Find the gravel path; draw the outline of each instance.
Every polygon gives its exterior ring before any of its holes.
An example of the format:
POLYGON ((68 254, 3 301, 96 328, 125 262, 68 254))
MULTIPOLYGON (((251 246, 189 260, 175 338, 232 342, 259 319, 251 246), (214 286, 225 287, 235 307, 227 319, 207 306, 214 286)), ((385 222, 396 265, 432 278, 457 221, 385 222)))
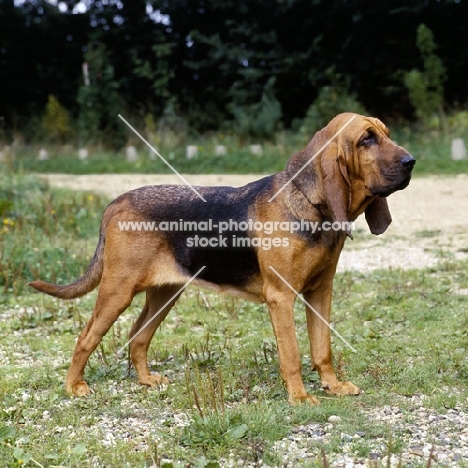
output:
MULTIPOLYGON (((352 447, 360 444, 359 440, 365 436, 366 432, 348 433, 340 431, 341 419, 337 416, 331 416, 326 424, 310 424, 297 427, 289 437, 276 443, 274 449, 283 459, 285 468, 305 465, 309 459, 317 459, 317 446, 330 439, 333 433, 339 433, 342 443, 342 454, 328 457, 331 466, 338 468, 363 468, 372 465, 372 461, 377 466, 425 466, 430 458, 433 465, 446 467, 465 466, 468 461, 468 412, 459 408, 449 409, 446 414, 440 414, 433 410, 424 408, 424 397, 420 396, 411 397, 411 410, 404 410, 397 406, 398 400, 404 398, 396 396, 396 405, 372 409, 365 414, 370 423, 378 423, 391 428, 399 436, 393 440, 396 445, 403 444, 405 448, 401 454, 391 454, 389 459, 388 450, 389 438, 373 438, 371 451, 367 457, 360 457, 352 447)), ((408 401, 404 401, 403 406, 408 407, 408 401)))

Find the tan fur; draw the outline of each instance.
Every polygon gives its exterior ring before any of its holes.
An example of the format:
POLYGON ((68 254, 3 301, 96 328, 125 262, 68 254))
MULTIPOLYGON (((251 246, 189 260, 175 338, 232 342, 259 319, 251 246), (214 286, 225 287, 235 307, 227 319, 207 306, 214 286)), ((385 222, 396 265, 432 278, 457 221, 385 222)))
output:
MULTIPOLYGON (((91 392, 82 376, 89 356, 118 317, 130 304, 135 294, 146 292, 146 304, 130 331, 130 352, 140 383, 152 386, 167 382, 163 376, 150 374, 147 362, 147 351, 154 333, 178 298, 180 287, 200 268, 193 263, 192 252, 180 243, 185 239, 179 234, 156 232, 127 232, 119 230, 118 221, 145 221, 162 218, 176 210, 179 216, 193 217, 198 210, 206 216, 220 217, 226 209, 243 214, 243 218, 264 222, 278 222, 299 219, 314 222, 354 221, 363 211, 373 234, 382 234, 392 221, 385 196, 408 185, 414 160, 404 150, 389 139, 388 129, 377 119, 357 115, 350 124, 351 113, 338 116, 316 134, 304 150, 292 156, 285 170, 271 177, 238 189, 198 187, 209 203, 201 207, 194 193, 186 187, 168 186, 149 186, 124 194, 115 200, 104 212, 97 249, 85 275, 70 285, 61 286, 35 281, 30 286, 51 295, 66 299, 82 296, 100 284, 99 294, 91 318, 78 339, 66 382, 67 391, 80 397, 91 392), (322 151, 318 152, 345 124, 349 125, 322 151), (285 186, 284 190, 269 202, 285 186)), ((339 256, 350 230, 322 232, 314 234, 275 232, 269 235, 262 231, 248 233, 249 238, 277 237, 288 241, 288 248, 238 250, 250 270, 245 278, 231 281, 223 279, 227 272, 197 278, 193 283, 216 291, 265 302, 268 307, 277 343, 281 375, 285 383, 291 403, 304 402, 316 405, 317 399, 307 393, 301 378, 301 361, 294 328, 294 304, 297 292, 302 293, 309 305, 306 310, 312 365, 319 373, 324 391, 333 394, 357 394, 361 391, 352 382, 338 382, 332 364, 329 328, 317 316, 317 311, 327 323, 330 319, 333 280, 339 256), (279 278, 275 271, 280 273, 289 285, 279 278)), ((208 269, 216 264, 216 253, 198 261, 198 266, 205 261, 208 269)), ((242 260, 232 267, 235 273, 243 274, 244 264, 242 260)))

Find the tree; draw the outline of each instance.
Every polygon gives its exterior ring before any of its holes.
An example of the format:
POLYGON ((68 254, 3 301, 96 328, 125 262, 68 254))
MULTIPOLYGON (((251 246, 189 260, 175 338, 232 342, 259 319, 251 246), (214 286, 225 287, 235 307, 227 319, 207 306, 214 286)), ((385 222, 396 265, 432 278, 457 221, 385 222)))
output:
MULTIPOLYGON (((281 109, 281 124, 285 127, 304 118, 310 106, 320 96, 322 103, 334 96, 327 70, 334 66, 335 74, 344 79, 350 92, 371 114, 383 117, 410 117, 415 114, 408 100, 408 89, 401 77, 405 73, 413 94, 423 96, 419 106, 434 102, 440 107, 443 99, 464 106, 468 99, 468 48, 461 46, 468 43, 468 1, 383 0, 379 2, 364 0, 154 0, 85 1, 87 10, 77 13, 78 0, 64 0, 55 6, 47 0, 26 0, 15 5, 12 0, 0 0, 0 115, 11 138, 12 129, 28 130, 33 119, 41 116, 49 95, 53 95, 69 112, 72 119, 85 112, 83 104, 94 91, 83 89, 81 68, 87 48, 93 50, 102 46, 105 51, 105 75, 98 80, 108 109, 113 98, 120 112, 124 109, 143 125, 144 116, 151 114, 159 119, 168 108, 188 121, 192 129, 203 131, 219 128, 237 119, 236 126, 242 123, 241 115, 263 112, 262 125, 266 128, 276 119, 264 120, 267 116, 281 109), (417 45, 414 34, 421 22, 428 27, 423 40, 417 45), (437 39, 438 50, 431 49, 431 32, 437 39)), ((109 114, 93 127, 102 133, 114 125, 109 114)), ((102 99, 97 93, 90 100, 102 99)))
POLYGON ((38 133, 36 128, 27 128, 32 116, 41 116, 49 95, 53 95, 70 111, 76 111, 76 98, 81 70, 83 37, 88 34, 88 22, 84 15, 73 15, 63 14, 54 6, 43 0, 35 0, 14 5, 13 1, 0 1, 0 113, 9 128, 27 130, 27 136, 38 133))
POLYGON ((426 25, 422 24, 418 27, 417 34, 417 46, 421 54, 423 62, 423 71, 414 69, 405 74, 404 81, 409 93, 409 98, 415 110, 416 114, 426 125, 436 112, 442 113, 442 108, 444 101, 444 90, 443 83, 445 80, 445 70, 440 59, 435 53, 436 47, 432 31, 426 25))
POLYGON ((126 137, 125 129, 121 125, 118 114, 122 113, 124 108, 118 92, 120 83, 115 79, 114 68, 110 62, 108 53, 103 43, 96 46, 90 46, 85 55, 86 65, 89 71, 89 82, 83 83, 78 92, 78 102, 80 107, 79 118, 80 138, 82 143, 98 142, 110 147, 119 148, 125 143, 126 137))

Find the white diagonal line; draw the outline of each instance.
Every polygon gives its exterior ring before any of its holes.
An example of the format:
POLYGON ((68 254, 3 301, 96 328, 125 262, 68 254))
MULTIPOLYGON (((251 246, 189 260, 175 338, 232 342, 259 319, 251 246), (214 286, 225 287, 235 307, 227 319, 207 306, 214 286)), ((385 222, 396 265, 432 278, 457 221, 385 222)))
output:
POLYGON ((357 350, 328 322, 321 315, 318 311, 301 296, 299 292, 294 289, 289 283, 274 267, 270 266, 270 268, 296 295, 299 299, 311 309, 329 328, 354 352, 357 353, 357 350))
POLYGON ((332 142, 351 122, 351 121, 355 119, 356 115, 354 115, 325 143, 314 155, 313 155, 311 159, 304 164, 280 189, 267 201, 270 202, 273 200, 293 181, 312 161, 332 142))
POLYGON ((119 354, 139 335, 158 315, 178 296, 207 266, 204 266, 193 276, 173 295, 158 311, 138 332, 133 335, 131 339, 127 341, 125 345, 116 352, 119 354))
POLYGON ((118 117, 138 136, 157 156, 177 175, 185 184, 189 186, 200 199, 206 202, 205 198, 177 171, 150 143, 126 120, 118 113, 118 117))

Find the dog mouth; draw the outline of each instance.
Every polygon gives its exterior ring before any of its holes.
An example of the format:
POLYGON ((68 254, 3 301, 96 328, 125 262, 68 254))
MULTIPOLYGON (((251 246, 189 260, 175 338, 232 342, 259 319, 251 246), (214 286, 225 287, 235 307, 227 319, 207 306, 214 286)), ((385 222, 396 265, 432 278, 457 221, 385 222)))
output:
POLYGON ((412 171, 417 161, 409 154, 404 154, 395 165, 394 163, 391 168, 383 169, 382 174, 388 183, 384 186, 378 187, 374 187, 370 189, 373 196, 387 197, 397 191, 402 190, 407 187, 411 179, 412 171))
POLYGON ((411 178, 411 173, 404 178, 404 179, 397 183, 384 187, 374 188, 370 190, 373 196, 378 196, 384 198, 388 197, 388 196, 397 191, 403 190, 409 185, 411 178))

